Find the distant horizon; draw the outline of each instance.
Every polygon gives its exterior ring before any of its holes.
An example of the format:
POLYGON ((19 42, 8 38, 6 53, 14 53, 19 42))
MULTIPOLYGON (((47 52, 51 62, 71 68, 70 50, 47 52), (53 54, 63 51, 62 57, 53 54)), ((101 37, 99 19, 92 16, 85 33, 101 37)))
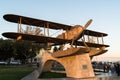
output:
POLYGON ((109 62, 120 62, 120 57, 106 57, 94 56, 92 60, 92 61, 96 61, 109 62))

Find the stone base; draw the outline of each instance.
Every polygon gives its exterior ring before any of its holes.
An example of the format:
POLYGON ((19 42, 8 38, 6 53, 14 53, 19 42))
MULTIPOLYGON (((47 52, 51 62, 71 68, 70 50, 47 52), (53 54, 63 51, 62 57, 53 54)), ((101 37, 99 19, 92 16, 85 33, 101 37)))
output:
POLYGON ((89 55, 89 53, 79 54, 65 57, 59 58, 55 58, 50 55, 52 54, 46 53, 45 53, 42 58, 42 70, 45 71, 50 71, 51 66, 53 61, 59 62, 60 64, 64 66, 66 73, 67 77, 78 78, 82 78, 95 77, 94 72, 92 67, 91 62, 89 55))

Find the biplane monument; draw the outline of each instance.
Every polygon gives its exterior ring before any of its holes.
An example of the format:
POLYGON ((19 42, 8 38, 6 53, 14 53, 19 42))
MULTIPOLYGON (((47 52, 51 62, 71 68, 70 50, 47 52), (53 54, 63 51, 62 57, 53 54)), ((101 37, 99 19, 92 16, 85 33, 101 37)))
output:
POLYGON ((39 43, 44 43, 46 47, 52 46, 58 45, 62 46, 59 50, 52 53, 49 53, 47 49, 47 47, 45 52, 42 57, 42 61, 41 65, 38 70, 39 75, 35 76, 37 77, 42 73, 40 72, 50 71, 51 67, 51 66, 55 60, 56 61, 59 62, 65 69, 66 75, 67 77, 78 78, 95 77, 93 69, 91 63, 91 58, 97 55, 103 54, 103 53, 107 52, 106 48, 110 46, 105 44, 103 38, 108 35, 105 33, 89 30, 86 28, 91 24, 92 20, 91 18, 89 21, 84 25, 86 26, 77 25, 73 26, 59 23, 43 20, 32 18, 27 17, 18 15, 11 14, 7 14, 3 16, 5 20, 19 24, 18 25, 18 31, 16 32, 6 32, 2 34, 4 36, 8 38, 10 38, 20 40, 27 40, 39 43), (50 29, 59 30, 63 29, 63 33, 55 37, 51 37, 50 34, 50 29), (70 44, 70 46, 69 48, 64 50, 65 43, 66 44, 70 44), (23 25, 27 25, 26 30, 23 30, 22 24, 23 25), (31 26, 35 27, 33 31, 30 30, 31 28, 31 26), (43 28, 43 33, 41 33, 41 29, 39 28, 43 28))

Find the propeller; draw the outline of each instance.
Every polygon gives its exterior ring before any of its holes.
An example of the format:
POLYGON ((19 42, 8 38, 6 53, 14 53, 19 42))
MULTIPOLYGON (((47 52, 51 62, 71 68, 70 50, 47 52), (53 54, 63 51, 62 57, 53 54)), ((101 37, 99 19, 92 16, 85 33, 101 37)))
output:
POLYGON ((82 26, 83 30, 73 39, 76 40, 80 38, 78 37, 82 34, 80 33, 83 33, 86 28, 92 23, 92 19, 90 19, 85 25, 83 28, 82 26))
MULTIPOLYGON (((92 19, 90 19, 85 25, 83 28, 84 31, 92 22, 92 19)), ((90 47, 86 44, 84 40, 82 39, 83 44, 84 44, 87 49, 87 53, 88 52, 90 51, 90 47)))
POLYGON ((92 19, 90 19, 85 25, 83 28, 85 29, 92 23, 92 19))
MULTIPOLYGON (((74 38, 73 39, 71 45, 72 46, 75 40, 77 40, 83 36, 80 37, 81 33, 83 33, 86 28, 92 23, 92 19, 91 19, 84 25, 86 26, 82 27, 82 29, 80 33, 74 38)), ((80 27, 81 27, 81 26, 80 25, 80 27)), ((85 42, 85 41, 84 40, 84 42, 85 42)), ((87 44, 86 43, 86 45, 87 45, 87 44)))

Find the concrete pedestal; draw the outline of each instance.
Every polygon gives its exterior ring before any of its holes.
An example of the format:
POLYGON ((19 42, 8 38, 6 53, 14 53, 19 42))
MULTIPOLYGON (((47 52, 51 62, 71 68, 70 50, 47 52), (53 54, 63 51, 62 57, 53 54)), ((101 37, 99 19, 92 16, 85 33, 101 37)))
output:
POLYGON ((91 63, 90 56, 89 58, 89 53, 79 54, 74 55, 60 58, 55 58, 50 55, 52 54, 46 53, 45 53, 42 58, 42 67, 43 69, 41 70, 45 71, 49 71, 51 67, 53 61, 57 61, 58 62, 62 65, 64 66, 66 73, 67 77, 78 78, 95 77, 93 76, 95 76, 94 73, 91 63))

